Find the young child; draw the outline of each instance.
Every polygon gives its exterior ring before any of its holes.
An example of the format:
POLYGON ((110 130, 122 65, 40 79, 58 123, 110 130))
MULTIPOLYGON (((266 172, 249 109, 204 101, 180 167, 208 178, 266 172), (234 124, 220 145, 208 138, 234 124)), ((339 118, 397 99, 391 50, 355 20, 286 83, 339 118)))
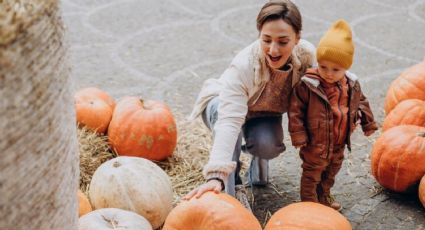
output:
POLYGON ((341 167, 344 156, 345 144, 351 152, 350 136, 359 121, 366 136, 371 135, 377 128, 368 102, 361 90, 359 82, 354 74, 346 71, 351 67, 353 61, 354 47, 351 29, 345 20, 337 20, 320 40, 316 52, 318 67, 309 69, 294 88, 292 93, 288 115, 289 119, 289 127, 292 143, 295 147, 300 148, 300 156, 303 162, 302 166, 303 170, 301 180, 300 196, 302 201, 319 202, 340 211, 343 207, 331 197, 330 190, 334 183, 336 175, 341 167))

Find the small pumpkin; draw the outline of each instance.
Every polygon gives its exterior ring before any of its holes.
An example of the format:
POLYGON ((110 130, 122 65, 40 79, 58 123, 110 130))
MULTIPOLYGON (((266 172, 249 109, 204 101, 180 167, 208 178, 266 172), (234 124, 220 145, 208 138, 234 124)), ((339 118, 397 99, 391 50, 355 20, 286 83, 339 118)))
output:
POLYGON ((387 130, 395 126, 402 125, 415 125, 425 127, 425 101, 417 99, 408 99, 398 103, 395 107, 386 117, 383 124, 383 131, 387 130))
POLYGON ((380 184, 384 187, 397 192, 407 192, 413 185, 417 184, 425 173, 425 127, 409 125, 401 125, 389 129, 382 134, 376 141, 372 149, 371 160, 372 174, 380 184))
POLYGON ((249 211, 237 200, 231 196, 223 193, 217 194, 213 192, 208 192, 203 194, 200 198, 193 198, 188 201, 183 201, 174 208, 168 216, 163 226, 163 230, 196 230, 200 229, 205 230, 214 230, 218 229, 235 230, 260 230, 262 229, 260 224, 254 215, 249 211))
POLYGON ((297 230, 301 229, 316 230, 351 230, 352 228, 348 220, 341 214, 337 211, 329 207, 319 203, 309 202, 298 202, 286 206, 275 212, 265 226, 265 230, 297 230))
POLYGON ((91 87, 82 89, 77 92, 74 97, 75 102, 76 116, 77 121, 80 127, 85 126, 99 133, 103 134, 107 131, 113 112, 115 105, 114 99, 105 92, 97 88, 91 87))
POLYGON ((78 190, 79 208, 79 214, 80 218, 81 216, 86 214, 92 211, 92 208, 90 203, 88 199, 84 193, 80 190, 78 190))
POLYGON ((419 198, 424 208, 425 208, 425 175, 424 175, 421 180, 420 182, 418 196, 419 194, 419 198))
POLYGON ((143 217, 133 212, 128 211, 115 208, 106 208, 104 209, 98 209, 87 214, 79 218, 79 230, 106 230, 115 229, 138 230, 152 230, 152 227, 148 221, 143 217))
POLYGON ((118 102, 113 114, 112 119, 109 126, 108 133, 109 142, 112 149, 122 156, 135 156, 158 161, 163 160, 172 155, 177 143, 177 132, 175 120, 168 106, 161 102, 153 101, 145 101, 135 97, 126 97, 118 102))
POLYGON ((149 160, 137 157, 118 157, 103 163, 95 172, 90 183, 89 192, 89 196, 92 204, 95 209, 104 208, 118 208, 135 212, 144 217, 149 221, 154 229, 158 228, 164 222, 166 217, 172 208, 173 198, 173 192, 171 183, 167 174, 158 166, 149 160))
POLYGON ((424 82, 425 76, 425 61, 410 67, 401 73, 391 84, 387 92, 385 100, 385 111, 388 115, 392 109, 399 103, 404 100, 411 99, 416 99, 425 100, 425 86, 424 82))

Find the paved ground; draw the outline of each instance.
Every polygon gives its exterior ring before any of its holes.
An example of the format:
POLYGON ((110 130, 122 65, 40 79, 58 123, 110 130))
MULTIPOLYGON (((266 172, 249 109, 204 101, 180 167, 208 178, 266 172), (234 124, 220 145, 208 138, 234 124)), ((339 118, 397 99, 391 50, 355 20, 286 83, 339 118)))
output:
MULTIPOLYGON (((69 33, 74 76, 77 81, 77 87, 98 86, 118 98, 125 95, 140 95, 145 98, 165 100, 176 112, 188 114, 203 81, 208 78, 219 76, 237 52, 256 38, 255 19, 260 7, 266 1, 244 0, 62 0, 63 14, 69 33)), ((392 80, 404 69, 424 59, 425 53, 425 0, 357 0, 297 0, 297 4, 302 12, 304 20, 303 38, 308 39, 315 44, 331 22, 339 18, 345 18, 352 26, 355 34, 356 50, 355 62, 352 69, 361 79, 363 89, 369 98, 378 121, 383 121, 383 101, 386 89, 392 80)), ((349 153, 334 188, 336 198, 344 204, 343 214, 347 216, 355 229, 425 229, 425 212, 415 195, 397 195, 381 189, 369 173, 369 155, 372 144, 377 135, 367 139, 357 131, 354 135, 353 153, 349 153)), ((255 213, 261 222, 277 209, 298 199, 300 162, 294 149, 290 149, 272 162, 272 186, 262 189, 253 189, 256 196, 254 203, 255 213)))

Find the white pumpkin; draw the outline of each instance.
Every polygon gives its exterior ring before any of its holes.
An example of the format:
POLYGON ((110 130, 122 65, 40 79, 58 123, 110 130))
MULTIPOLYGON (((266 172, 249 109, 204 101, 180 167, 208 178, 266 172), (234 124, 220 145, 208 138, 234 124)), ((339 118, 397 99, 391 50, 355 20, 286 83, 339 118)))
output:
POLYGON ((91 212, 79 218, 79 230, 108 230, 112 229, 139 230, 152 230, 152 226, 150 224, 145 218, 133 212, 128 211, 115 208, 106 208, 104 209, 99 209, 91 212))
POLYGON ((158 166, 152 162, 146 159, 137 157, 125 157, 121 156, 107 161, 100 166, 95 172, 90 183, 89 196, 94 209, 105 208, 118 208, 135 212, 144 217, 149 221, 154 229, 162 225, 172 208, 173 196, 172 186, 168 175, 158 166))

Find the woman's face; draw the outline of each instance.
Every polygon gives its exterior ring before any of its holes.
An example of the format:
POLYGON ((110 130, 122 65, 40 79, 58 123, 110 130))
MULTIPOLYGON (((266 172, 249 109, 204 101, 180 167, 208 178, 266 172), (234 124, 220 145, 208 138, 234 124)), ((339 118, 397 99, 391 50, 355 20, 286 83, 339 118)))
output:
POLYGON ((298 34, 293 30, 292 26, 287 23, 281 19, 277 19, 279 20, 274 20, 264 23, 260 32, 261 48, 266 58, 268 65, 273 69, 278 69, 284 65, 287 61, 291 54, 294 47, 298 42, 300 38, 299 34, 298 34))

